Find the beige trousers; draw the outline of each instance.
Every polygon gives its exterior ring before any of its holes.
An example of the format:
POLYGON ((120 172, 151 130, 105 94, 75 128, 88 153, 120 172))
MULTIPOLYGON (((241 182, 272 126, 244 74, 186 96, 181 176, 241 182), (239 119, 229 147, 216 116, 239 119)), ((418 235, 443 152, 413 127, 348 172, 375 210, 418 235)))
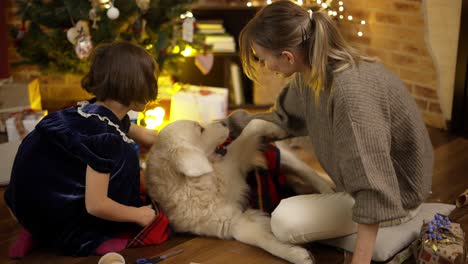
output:
MULTIPOLYGON (((271 214, 271 227, 274 234, 279 240, 290 243, 299 244, 349 235, 357 232, 357 224, 352 221, 352 209, 354 204, 354 200, 349 194, 342 192, 337 193, 323 194, 301 195, 282 200, 275 210, 271 214)), ((398 219, 381 223, 381 227, 398 225, 410 220, 419 212, 419 207, 409 212, 408 216, 398 219)))

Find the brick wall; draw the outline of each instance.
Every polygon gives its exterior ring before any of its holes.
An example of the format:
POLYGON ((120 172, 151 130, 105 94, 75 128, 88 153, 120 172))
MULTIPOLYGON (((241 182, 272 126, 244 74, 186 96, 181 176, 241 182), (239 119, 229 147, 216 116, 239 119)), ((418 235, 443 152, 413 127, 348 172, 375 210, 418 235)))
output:
POLYGON ((355 19, 365 19, 367 23, 361 27, 364 36, 358 37, 356 26, 345 22, 340 25, 345 38, 362 52, 372 56, 377 56, 385 65, 402 79, 413 96, 423 113, 426 123, 432 126, 440 128, 446 128, 446 123, 441 108, 438 92, 438 82, 436 69, 425 39, 426 32, 422 0, 344 0, 345 12, 349 12, 355 19))

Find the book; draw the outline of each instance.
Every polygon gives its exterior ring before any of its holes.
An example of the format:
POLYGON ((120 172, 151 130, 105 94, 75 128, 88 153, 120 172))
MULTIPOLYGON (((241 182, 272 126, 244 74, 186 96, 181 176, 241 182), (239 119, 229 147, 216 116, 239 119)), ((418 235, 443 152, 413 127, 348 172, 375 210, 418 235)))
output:
POLYGON ((232 100, 231 100, 234 105, 240 105, 244 104, 245 100, 243 90, 241 73, 240 68, 236 63, 231 63, 230 66, 230 74, 232 89, 231 88, 232 94, 232 100))

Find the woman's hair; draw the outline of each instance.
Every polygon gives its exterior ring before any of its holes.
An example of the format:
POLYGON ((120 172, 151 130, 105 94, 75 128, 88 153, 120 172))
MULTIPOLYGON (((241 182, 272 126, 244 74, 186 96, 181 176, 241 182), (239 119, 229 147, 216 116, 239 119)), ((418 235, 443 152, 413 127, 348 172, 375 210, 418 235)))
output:
POLYGON ((100 101, 110 99, 117 101, 124 105, 129 106, 131 102, 146 103, 156 99, 158 91, 157 82, 157 75, 158 67, 154 59, 147 51, 140 47, 129 42, 116 42, 108 44, 101 44, 94 49, 89 72, 84 76, 81 82, 82 87, 87 91, 96 96, 96 99, 100 101))
POLYGON ((300 6, 290 1, 277 1, 261 9, 249 23, 241 30, 239 41, 241 59, 244 71, 249 78, 256 80, 256 70, 255 63, 258 58, 253 54, 252 47, 253 42, 260 46, 269 50, 279 57, 283 50, 294 51, 305 59, 304 63, 310 65, 312 71, 304 77, 308 84, 317 94, 328 85, 327 81, 329 77, 327 73, 331 71, 337 72, 354 65, 361 59, 368 59, 363 57, 345 41, 334 22, 324 11, 318 11, 317 7, 313 8, 312 19, 309 12, 300 6))

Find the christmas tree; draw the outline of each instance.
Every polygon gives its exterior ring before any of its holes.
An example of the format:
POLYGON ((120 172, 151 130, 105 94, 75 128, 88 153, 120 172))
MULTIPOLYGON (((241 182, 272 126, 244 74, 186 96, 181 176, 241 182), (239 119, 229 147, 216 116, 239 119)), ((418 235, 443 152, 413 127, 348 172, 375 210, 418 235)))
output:
MULTIPOLYGON (((179 16, 187 11, 190 5, 197 0, 16 0, 19 9, 18 14, 22 19, 21 26, 12 30, 12 34, 15 39, 16 49, 23 59, 20 63, 35 64, 40 65, 44 71, 83 73, 88 67, 88 57, 92 47, 100 43, 124 40, 139 44, 154 55, 161 68, 167 59, 180 57, 179 54, 171 52, 174 45, 185 45, 179 35, 181 23, 179 16)), ((197 45, 191 42, 192 46, 197 45)))

